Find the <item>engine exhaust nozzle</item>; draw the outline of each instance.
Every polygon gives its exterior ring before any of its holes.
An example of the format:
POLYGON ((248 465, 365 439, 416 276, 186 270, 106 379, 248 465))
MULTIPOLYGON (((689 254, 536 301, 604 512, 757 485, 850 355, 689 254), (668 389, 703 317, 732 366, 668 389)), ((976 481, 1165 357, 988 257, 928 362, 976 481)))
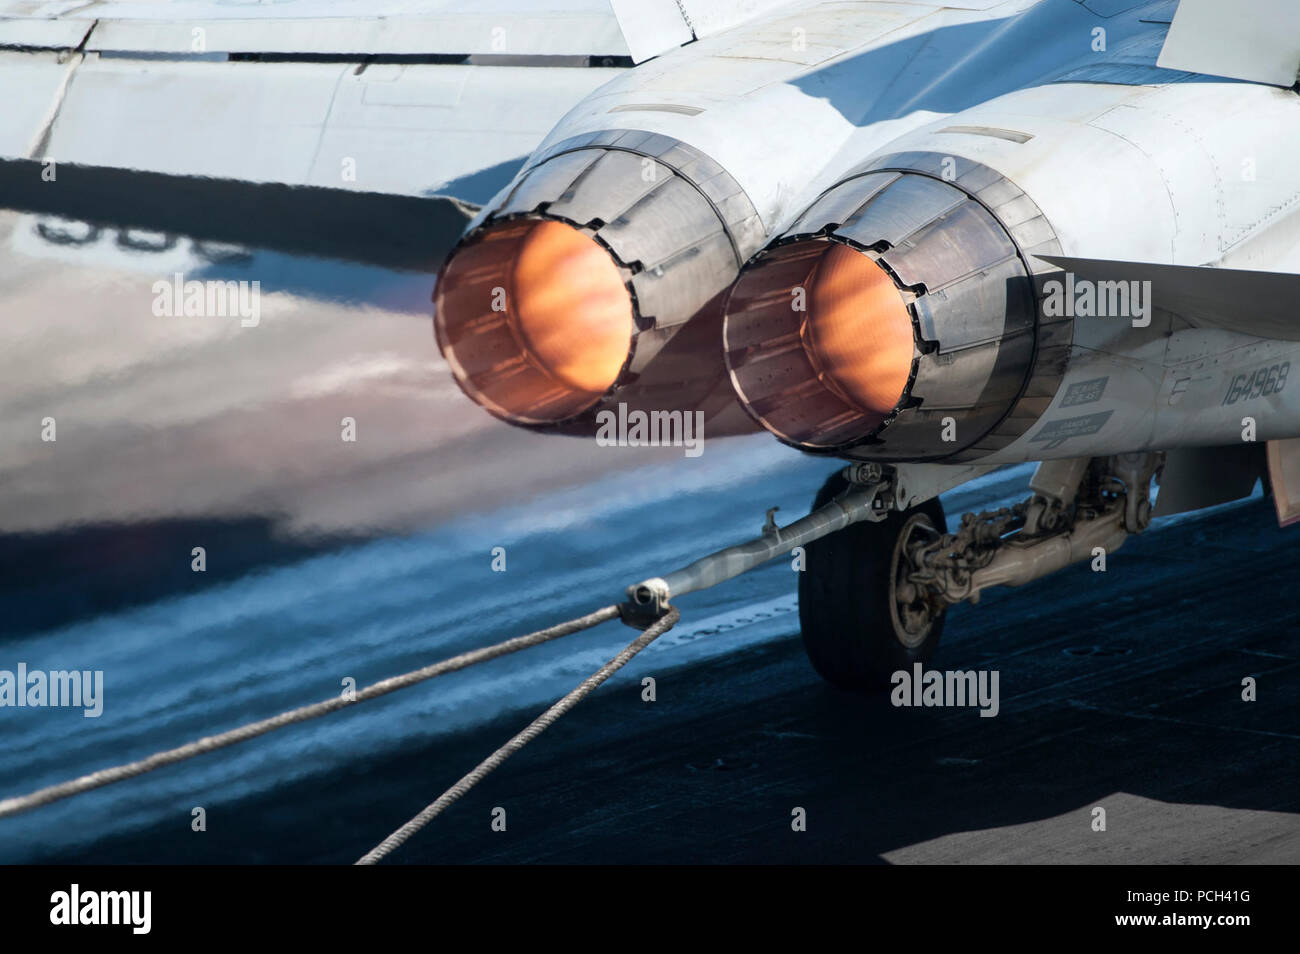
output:
MULTIPOLYGON (((1016 405, 1034 368, 1036 306, 1032 281, 1021 251, 995 215, 971 194, 938 178, 902 169, 853 175, 824 193, 790 229, 751 260, 738 278, 725 305, 724 348, 733 386, 749 414, 786 443, 806 450, 879 460, 936 460, 983 452, 994 445, 986 440, 1016 405)), ((1011 430, 992 439, 1005 443, 1011 430)))
POLYGON ((717 341, 721 296, 762 240, 763 226, 743 190, 719 164, 692 147, 663 135, 609 129, 560 142, 542 151, 468 231, 441 268, 434 294, 436 335, 441 349, 462 389, 481 406, 510 423, 587 434, 599 410, 619 401, 665 409, 734 405, 717 341))
POLYGON ((474 400, 505 418, 520 423, 542 424, 567 419, 591 407, 615 384, 630 354, 635 328, 632 302, 617 264, 593 238, 560 221, 523 219, 498 223, 471 239, 447 264, 436 289, 435 308, 438 343, 459 381, 474 400))
POLYGON ((904 397, 914 358, 913 322, 904 298, 887 272, 871 256, 846 245, 825 241, 792 243, 772 252, 761 271, 739 281, 728 302, 724 339, 734 385, 743 404, 768 429, 787 442, 806 447, 836 447, 881 427, 904 397))

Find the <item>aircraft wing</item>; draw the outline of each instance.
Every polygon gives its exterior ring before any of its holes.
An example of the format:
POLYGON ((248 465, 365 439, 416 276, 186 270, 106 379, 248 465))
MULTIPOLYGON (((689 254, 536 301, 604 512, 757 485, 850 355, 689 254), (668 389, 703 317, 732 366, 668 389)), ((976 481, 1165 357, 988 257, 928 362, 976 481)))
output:
MULTIPOLYGON (((0 204, 27 211, 165 231, 184 223, 194 237, 237 242, 425 270, 434 269, 473 211, 505 185, 542 138, 575 103, 633 62, 624 26, 607 0, 287 0, 270 5, 183 0, 165 4, 132 0, 88 3, 0 0, 0 183, 0 204)), ((625 28, 635 37, 652 37, 634 21, 625 28)))

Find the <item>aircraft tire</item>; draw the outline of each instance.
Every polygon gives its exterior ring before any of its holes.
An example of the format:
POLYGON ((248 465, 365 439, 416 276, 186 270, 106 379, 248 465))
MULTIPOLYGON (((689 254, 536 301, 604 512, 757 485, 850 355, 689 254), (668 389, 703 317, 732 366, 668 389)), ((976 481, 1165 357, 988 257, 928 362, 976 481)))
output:
MULTIPOLYGON (((856 523, 806 546, 806 567, 799 575, 799 612, 803 642, 811 664, 824 679, 837 687, 855 690, 887 689, 894 672, 931 659, 943 630, 944 609, 931 612, 927 604, 919 602, 906 606, 898 602, 895 578, 902 553, 902 534, 947 532, 942 506, 937 498, 903 512, 892 512, 884 521, 856 523)), ((824 505, 847 486, 845 479, 837 472, 828 479, 815 498, 814 508, 824 505)))

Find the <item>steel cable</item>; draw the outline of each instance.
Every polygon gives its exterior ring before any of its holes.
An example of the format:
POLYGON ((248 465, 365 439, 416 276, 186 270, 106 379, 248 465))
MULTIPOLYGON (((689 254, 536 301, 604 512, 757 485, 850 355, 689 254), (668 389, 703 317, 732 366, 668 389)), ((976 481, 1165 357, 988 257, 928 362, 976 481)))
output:
POLYGON ((521 749, 576 705, 643 649, 673 626, 681 618, 678 610, 672 608, 646 629, 640 636, 538 717, 448 789, 434 801, 358 860, 355 865, 374 865, 398 848, 512 755, 521 749))
POLYGON ((618 606, 611 605, 579 618, 479 649, 469 651, 419 669, 373 683, 350 696, 341 696, 295 709, 215 735, 204 737, 173 749, 162 751, 136 761, 100 770, 20 796, 0 800, 0 819, 87 791, 127 779, 271 732, 276 729, 309 720, 457 670, 581 631, 618 617, 618 606))

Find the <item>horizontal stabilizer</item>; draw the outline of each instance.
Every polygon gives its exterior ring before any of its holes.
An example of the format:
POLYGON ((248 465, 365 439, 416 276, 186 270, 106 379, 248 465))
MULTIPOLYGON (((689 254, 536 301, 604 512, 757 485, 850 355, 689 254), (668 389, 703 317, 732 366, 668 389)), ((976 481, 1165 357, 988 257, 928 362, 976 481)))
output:
POLYGON ((639 63, 687 43, 719 34, 750 21, 779 7, 791 5, 793 0, 610 0, 610 5, 634 62, 639 63))
POLYGON ((149 230, 300 255, 329 258, 404 271, 434 273, 475 211, 469 205, 448 197, 415 197, 316 187, 177 176, 118 169, 59 164, 56 185, 43 180, 44 164, 34 160, 0 160, 0 208, 77 220, 99 226, 149 230))
POLYGON ((1181 0, 1157 62, 1159 67, 1287 87, 1295 85, 1300 67, 1300 4, 1293 0, 1253 0, 1243 3, 1231 3, 1224 0, 1181 0))
POLYGON ((1297 311, 1300 300, 1300 275, 1295 274, 1196 266, 1186 266, 1050 256, 1037 256, 1080 279, 1092 281, 1150 282, 1151 303, 1154 308, 1174 313, 1197 326, 1207 326, 1259 337, 1283 340, 1300 340, 1300 316, 1297 311))

